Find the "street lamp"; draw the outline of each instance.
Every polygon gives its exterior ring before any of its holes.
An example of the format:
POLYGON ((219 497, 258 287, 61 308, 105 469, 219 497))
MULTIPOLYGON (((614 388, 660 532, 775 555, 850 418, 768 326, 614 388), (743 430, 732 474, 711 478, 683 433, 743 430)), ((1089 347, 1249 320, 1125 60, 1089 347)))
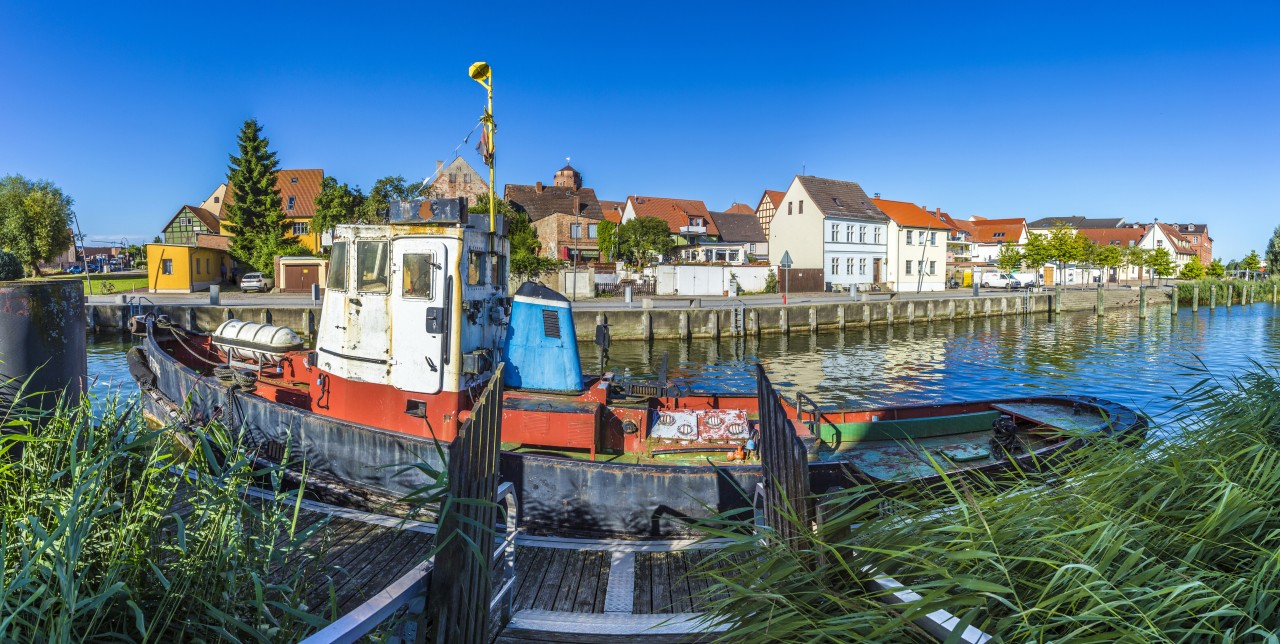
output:
POLYGON ((487 90, 488 105, 482 119, 484 130, 482 139, 483 147, 482 157, 489 170, 489 233, 495 232, 496 203, 495 186, 495 171, 494 136, 496 132, 496 126, 493 116, 493 95, 492 72, 491 68, 486 62, 476 62, 469 67, 469 76, 487 90))

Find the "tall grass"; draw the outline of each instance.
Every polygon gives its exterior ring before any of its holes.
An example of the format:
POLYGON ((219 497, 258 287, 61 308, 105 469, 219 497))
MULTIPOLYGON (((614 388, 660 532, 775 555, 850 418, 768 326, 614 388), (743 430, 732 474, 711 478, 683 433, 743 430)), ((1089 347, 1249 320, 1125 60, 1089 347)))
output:
POLYGON ((1247 281, 1238 279, 1226 280, 1208 278, 1195 280, 1187 280, 1178 282, 1175 287, 1181 304, 1190 304, 1194 298, 1194 287, 1199 285, 1199 292, 1200 304, 1206 305, 1210 304, 1211 287, 1216 287, 1216 304, 1220 305, 1227 304, 1228 292, 1228 286, 1232 286, 1231 303, 1236 304, 1241 303, 1242 287, 1253 287, 1257 302, 1269 302, 1273 291, 1273 287, 1280 286, 1280 277, 1271 277, 1264 280, 1247 281))
POLYGON ((1222 383, 1207 376, 1180 398, 1179 432, 1133 449, 1101 440, 1041 477, 1019 481, 951 479, 940 489, 920 490, 909 500, 886 504, 860 488, 840 492, 824 502, 826 521, 799 547, 791 548, 744 537, 698 571, 714 581, 709 600, 713 617, 734 623, 725 641, 930 641, 910 620, 942 607, 1005 641, 1275 641, 1280 633, 1280 414, 1280 372, 1257 365, 1250 372, 1222 383), (876 575, 890 575, 923 597, 888 610, 864 582, 876 575))
POLYGON ((149 429, 135 405, 114 398, 97 405, 88 397, 46 413, 0 408, 0 551, 4 568, 0 587, 0 641, 57 642, 96 640, 154 642, 202 640, 293 641, 327 622, 317 615, 324 607, 303 606, 298 599, 309 584, 310 567, 286 564, 306 561, 303 544, 312 533, 295 530, 296 509, 285 504, 255 503, 246 492, 255 479, 272 481, 280 497, 299 494, 281 489, 279 471, 255 471, 250 454, 215 423, 198 439, 196 454, 182 454, 163 432, 149 429))

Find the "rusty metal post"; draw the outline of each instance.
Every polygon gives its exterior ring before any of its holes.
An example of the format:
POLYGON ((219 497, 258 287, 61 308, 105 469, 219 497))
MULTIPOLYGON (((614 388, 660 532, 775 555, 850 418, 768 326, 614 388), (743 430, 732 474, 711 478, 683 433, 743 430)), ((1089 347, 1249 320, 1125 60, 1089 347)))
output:
POLYGON ((77 280, 51 280, 23 282, 0 282, 0 418, 19 400, 18 406, 46 410, 52 408, 63 395, 77 400, 86 387, 87 365, 86 340, 86 321, 83 283, 77 280))

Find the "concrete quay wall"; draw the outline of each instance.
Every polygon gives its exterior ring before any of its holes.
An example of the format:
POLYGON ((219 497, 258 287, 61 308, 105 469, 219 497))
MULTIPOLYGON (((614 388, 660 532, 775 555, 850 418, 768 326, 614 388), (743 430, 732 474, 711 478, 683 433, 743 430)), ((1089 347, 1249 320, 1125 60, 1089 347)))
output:
MULTIPOLYGON (((1051 314, 1056 308, 1052 290, 1029 295, 1023 293, 927 299, 901 299, 868 301, 834 300, 799 304, 704 308, 645 308, 638 302, 631 308, 619 308, 605 311, 589 310, 573 311, 578 340, 593 341, 597 324, 607 319, 613 340, 689 338, 777 334, 947 320, 1022 315, 1051 314)), ((168 316, 181 325, 207 333, 230 318, 290 327, 306 338, 313 338, 320 315, 320 307, 301 306, 287 307, 258 306, 163 305, 148 309, 168 316)), ((87 305, 89 329, 125 329, 132 309, 128 305, 87 305)), ((1062 291, 1060 311, 1097 311, 1098 294, 1096 290, 1062 291)), ((1103 311, 1139 307, 1139 289, 1103 289, 1103 311)), ((1170 304, 1169 290, 1147 289, 1147 308, 1170 304)))

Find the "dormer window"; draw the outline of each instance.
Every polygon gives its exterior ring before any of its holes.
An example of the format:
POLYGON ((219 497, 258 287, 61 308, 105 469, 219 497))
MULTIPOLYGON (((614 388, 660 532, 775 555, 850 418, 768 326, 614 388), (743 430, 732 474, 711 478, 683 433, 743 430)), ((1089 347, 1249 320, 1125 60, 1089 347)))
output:
POLYGON ((288 196, 287 207, 288 210, 293 210, 295 206, 295 202, 296 198, 295 196, 288 196))
POLYGON ((216 203, 220 203, 220 197, 214 196, 213 201, 216 205, 216 203))
POLYGON ((297 184, 298 182, 298 178, 295 176, 290 179, 291 184, 297 184))
POLYGON ((1005 233, 1003 232, 997 232, 993 234, 993 238, 1001 238, 1005 237, 1005 233))

